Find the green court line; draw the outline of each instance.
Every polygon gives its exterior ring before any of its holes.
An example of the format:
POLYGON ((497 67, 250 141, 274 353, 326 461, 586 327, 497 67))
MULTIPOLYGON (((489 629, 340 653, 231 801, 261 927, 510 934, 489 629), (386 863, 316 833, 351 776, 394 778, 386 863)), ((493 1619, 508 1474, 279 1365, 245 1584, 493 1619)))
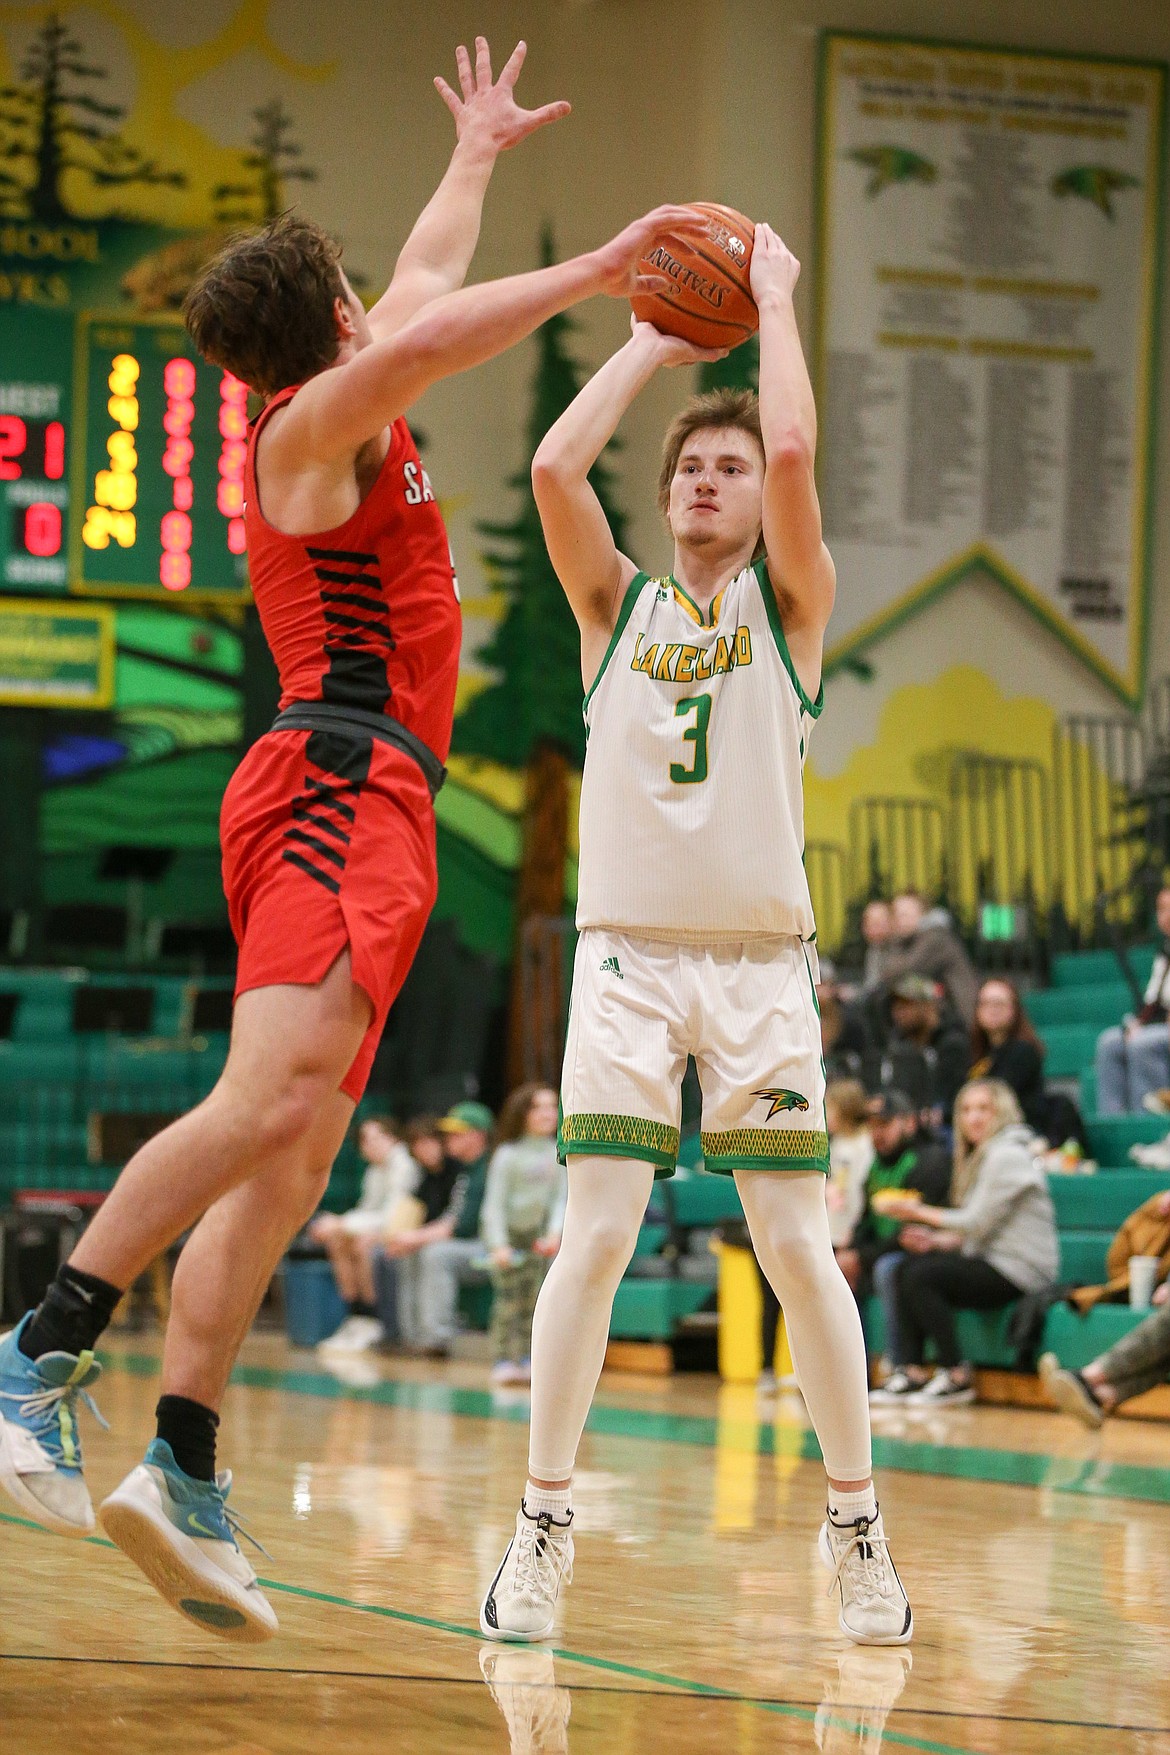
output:
MULTIPOLYGON (((873 1461, 879 1469, 1029 1487, 1084 1496, 1170 1504, 1170 1470, 1106 1460, 1096 1456, 1060 1456, 973 1446, 951 1446, 879 1435, 873 1437, 873 1461)), ((764 1455, 783 1454, 818 1462, 822 1456, 814 1432, 794 1422, 777 1423, 738 1417, 723 1424, 714 1417, 674 1414, 600 1404, 591 1409, 586 1429, 595 1434, 709 1448, 728 1447, 764 1455)), ((386 1381, 367 1387, 351 1387, 324 1373, 238 1365, 231 1381, 240 1386, 329 1399, 360 1400, 411 1411, 520 1423, 529 1421, 528 1403, 500 1404, 489 1391, 432 1383, 386 1381)), ((160 1362, 151 1355, 101 1353, 103 1363, 137 1376, 156 1376, 160 1362)))
MULTIPOLYGON (((727 1689, 559 1647, 552 1647, 552 1657, 611 1674, 675 1689, 683 1695, 751 1705, 762 1711, 811 1723, 816 1722, 817 1708, 749 1697, 727 1689)), ((265 1590, 385 1618, 399 1623, 486 1643, 481 1630, 377 1604, 370 1604, 301 1586, 262 1578, 257 1580, 265 1590)), ((930 1755, 978 1755, 967 1747, 938 1742, 886 1729, 883 1741, 930 1755)), ((0 1523, 47 1534, 40 1525, 28 1519, 0 1511, 0 1523)), ((834 1716, 832 1722, 858 1735, 865 1728, 859 1721, 834 1716)), ((86 1544, 112 1550, 117 1546, 103 1537, 89 1536, 81 1539, 86 1544)), ((441 1682, 444 1678, 432 1677, 431 1682, 441 1682)))

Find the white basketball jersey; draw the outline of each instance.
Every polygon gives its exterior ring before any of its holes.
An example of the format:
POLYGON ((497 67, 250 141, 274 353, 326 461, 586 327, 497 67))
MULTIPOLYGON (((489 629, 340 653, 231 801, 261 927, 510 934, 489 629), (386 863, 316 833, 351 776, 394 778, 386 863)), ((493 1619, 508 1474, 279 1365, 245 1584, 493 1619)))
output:
POLYGON ((812 703, 796 678, 764 560, 742 571, 715 599, 707 618, 673 580, 637 575, 627 591, 608 650, 584 704, 588 740, 581 795, 577 927, 609 927, 675 941, 738 940, 755 936, 813 936, 814 920, 803 860, 803 765, 812 724, 823 709, 823 689, 812 703))

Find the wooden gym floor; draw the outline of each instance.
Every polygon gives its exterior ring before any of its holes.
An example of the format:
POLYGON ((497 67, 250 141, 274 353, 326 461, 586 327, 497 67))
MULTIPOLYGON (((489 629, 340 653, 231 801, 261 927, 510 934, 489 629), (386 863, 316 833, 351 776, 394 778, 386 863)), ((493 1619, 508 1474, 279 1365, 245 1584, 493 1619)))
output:
MULTIPOLYGON (((345 1383, 270 1336, 250 1340, 226 1409, 223 1453, 238 1475, 233 1502, 274 1556, 258 1563, 282 1622, 281 1636, 261 1647, 224 1646, 173 1615, 103 1539, 70 1544, 0 1512, 0 1747, 6 1755, 374 1755, 466 1755, 630 1755, 804 1751, 952 1755, 1163 1755, 1170 1746, 1170 1495, 1165 1426, 1114 1423, 1095 1436, 1057 1415, 982 1408, 929 1416, 874 1412, 879 1490, 918 1622, 910 1652, 853 1648, 839 1635, 814 1547, 824 1486, 798 1397, 758 1404, 754 1392, 695 1377, 650 1382, 606 1374, 582 1455, 578 1486, 577 1580, 564 1596, 556 1649, 487 1646, 478 1633, 478 1602, 512 1527, 527 1452, 525 1396, 489 1393, 483 1367, 361 1361, 345 1383)), ((110 1350, 98 1397, 112 1431, 87 1426, 88 1472, 96 1499, 141 1457, 157 1392, 157 1348, 120 1340, 110 1350)))

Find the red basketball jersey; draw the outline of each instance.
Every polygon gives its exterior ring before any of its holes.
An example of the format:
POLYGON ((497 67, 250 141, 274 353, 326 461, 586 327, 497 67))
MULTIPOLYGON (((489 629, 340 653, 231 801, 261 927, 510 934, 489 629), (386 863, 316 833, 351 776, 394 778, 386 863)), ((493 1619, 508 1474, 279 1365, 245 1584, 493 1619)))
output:
POLYGON ((370 492, 347 523, 319 534, 293 536, 277 531, 264 520, 255 472, 256 441, 267 419, 297 393, 294 386, 274 396, 250 430, 245 475, 245 519, 250 581, 262 627, 279 672, 282 708, 296 702, 319 701, 391 716, 407 727, 443 761, 449 752, 460 653, 461 615, 449 541, 437 502, 404 418, 393 422, 389 451, 370 492))

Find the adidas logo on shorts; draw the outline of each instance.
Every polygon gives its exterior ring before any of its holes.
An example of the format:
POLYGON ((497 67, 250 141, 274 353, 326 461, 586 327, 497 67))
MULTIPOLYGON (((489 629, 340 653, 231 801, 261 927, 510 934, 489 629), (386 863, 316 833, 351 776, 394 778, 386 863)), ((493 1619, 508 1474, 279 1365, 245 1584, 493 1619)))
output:
POLYGON ((600 972, 614 974, 620 979, 624 979, 624 975, 620 967, 618 959, 615 955, 605 959, 600 966, 600 972))

